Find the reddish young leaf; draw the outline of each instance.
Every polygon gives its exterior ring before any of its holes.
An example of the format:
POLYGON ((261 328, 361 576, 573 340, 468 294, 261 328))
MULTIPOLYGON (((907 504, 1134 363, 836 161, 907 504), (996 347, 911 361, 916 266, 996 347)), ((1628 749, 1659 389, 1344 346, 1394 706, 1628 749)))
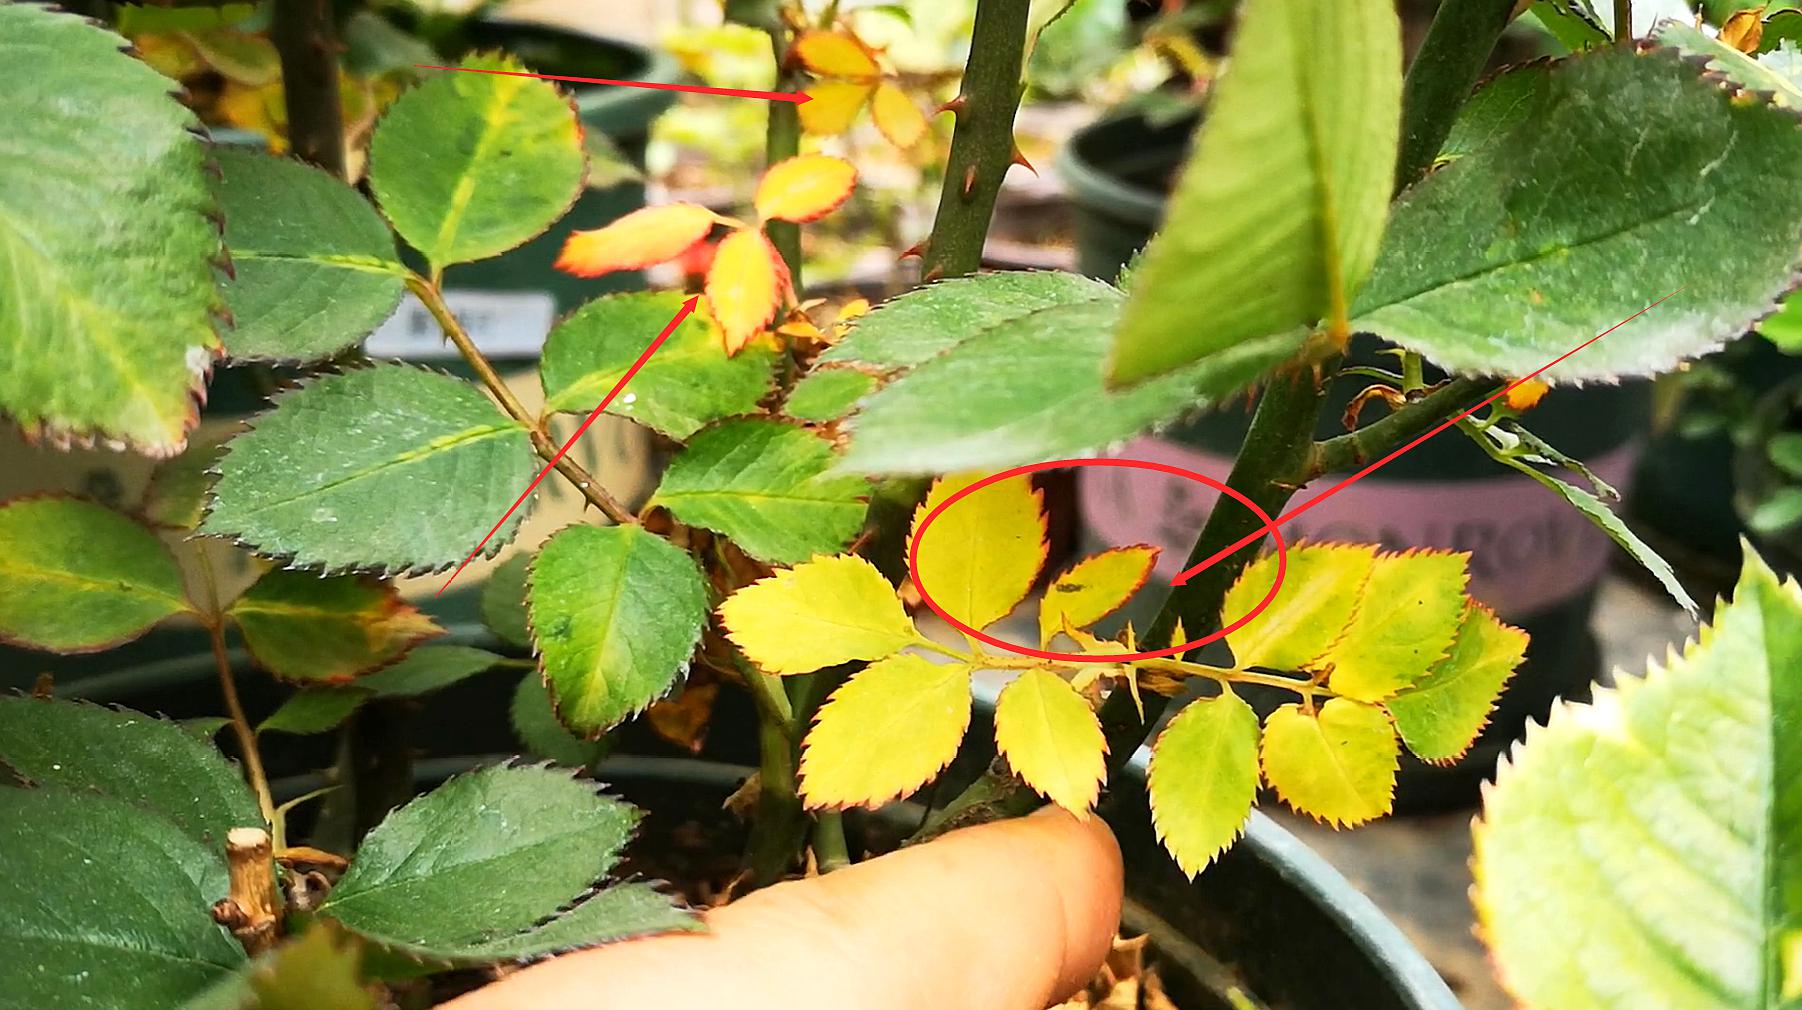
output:
POLYGON ((735 231, 719 244, 704 287, 716 321, 721 329, 727 354, 734 354, 756 335, 766 329, 774 317, 788 283, 787 270, 780 256, 758 229, 746 228, 735 231))
POLYGON ((857 172, 851 164, 839 158, 817 154, 808 154, 789 158, 770 167, 761 180, 755 196, 755 207, 760 218, 802 222, 815 220, 834 210, 848 199, 855 187, 857 172))
POLYGON ((614 271, 639 269, 676 258, 705 239, 717 219, 712 211, 694 204, 679 203, 637 210, 599 229, 571 233, 555 265, 557 269, 582 277, 595 277, 614 271))

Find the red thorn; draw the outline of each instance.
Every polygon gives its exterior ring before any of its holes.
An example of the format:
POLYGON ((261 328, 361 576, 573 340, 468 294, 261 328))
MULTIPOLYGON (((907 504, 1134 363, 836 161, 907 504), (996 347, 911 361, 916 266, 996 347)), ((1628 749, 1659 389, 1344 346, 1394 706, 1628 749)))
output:
POLYGON ((910 258, 923 258, 924 254, 926 241, 923 239, 906 249, 899 255, 899 259, 904 260, 910 258))
POLYGON ((977 167, 973 164, 967 167, 963 184, 963 196, 967 198, 971 196, 975 187, 977 179, 977 167))
POLYGON ((1036 178, 1039 174, 1036 169, 1024 155, 1017 145, 1013 149, 1011 155, 1011 164, 1020 166, 1026 169, 1036 178))
POLYGON ((936 116, 948 111, 961 116, 965 108, 966 104, 964 96, 960 94, 939 106, 932 115, 936 116))

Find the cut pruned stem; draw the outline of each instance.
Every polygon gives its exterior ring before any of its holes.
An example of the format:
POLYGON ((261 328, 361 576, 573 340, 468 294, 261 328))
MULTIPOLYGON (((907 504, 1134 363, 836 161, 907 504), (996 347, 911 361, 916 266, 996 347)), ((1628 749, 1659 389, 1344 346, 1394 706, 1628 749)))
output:
POLYGON ((228 831, 225 846, 229 884, 228 897, 217 903, 213 910, 215 920, 226 926, 241 943, 247 954, 254 957, 272 948, 280 938, 281 899, 275 880, 272 840, 268 831, 255 827, 238 827, 228 831))

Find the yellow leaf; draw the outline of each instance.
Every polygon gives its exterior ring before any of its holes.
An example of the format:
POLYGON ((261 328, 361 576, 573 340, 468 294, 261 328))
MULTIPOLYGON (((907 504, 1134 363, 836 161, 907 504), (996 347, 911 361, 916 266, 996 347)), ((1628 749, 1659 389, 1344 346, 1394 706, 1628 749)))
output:
POLYGON ((800 790, 808 808, 874 806, 911 793, 940 771, 954 758, 970 718, 970 668, 960 664, 938 664, 911 653, 886 658, 855 674, 826 701, 807 737, 800 766, 800 790))
POLYGON ((1282 799, 1298 811, 1335 826, 1354 826, 1390 812, 1400 745, 1388 716, 1378 707, 1343 698, 1333 698, 1320 707, 1317 715, 1310 715, 1297 704, 1282 705, 1266 719, 1261 754, 1265 779, 1282 799))
POLYGON ((807 91, 810 101, 799 106, 798 110, 801 124, 805 132, 817 136, 835 136, 849 129, 858 113, 875 90, 870 83, 839 81, 824 81, 809 87, 807 91))
POLYGON ((1042 646, 1067 624, 1077 628, 1086 628, 1122 607, 1148 578, 1156 562, 1159 549, 1146 545, 1132 545, 1111 549, 1082 560, 1051 583, 1041 601, 1039 616, 1040 641, 1042 646))
POLYGON ((917 640, 916 632, 892 586, 870 562, 853 555, 822 556, 739 589, 718 608, 727 636, 762 670, 779 675, 804 673, 845 662, 886 658, 917 640))
POLYGON ((873 122, 887 139, 896 146, 905 149, 914 147, 924 136, 928 127, 926 118, 908 95, 894 84, 883 82, 877 86, 871 107, 873 122))
MULTIPOLYGON (((1338 640, 1353 614, 1357 599, 1376 562, 1376 547, 1365 545, 1339 544, 1306 544, 1290 548, 1284 582, 1269 607, 1226 639, 1239 666, 1259 666, 1285 671, 1308 670, 1338 640)), ((1248 566, 1224 598, 1222 620, 1229 623, 1247 614, 1268 592, 1278 564, 1275 554, 1262 556, 1248 566)))
POLYGON ((1378 702, 1418 681, 1445 656, 1456 635, 1464 613, 1468 554, 1433 551, 1413 551, 1378 556, 1343 634, 1320 660, 1332 670, 1328 683, 1338 693, 1361 701, 1378 702))
POLYGON ((792 47, 792 53, 808 71, 817 76, 853 79, 867 79, 878 75, 879 69, 874 57, 860 41, 844 33, 811 30, 803 32, 792 47))
POLYGON ((572 232, 554 265, 557 269, 582 277, 594 277, 618 270, 635 270, 676 258, 706 238, 717 219, 711 210, 694 204, 676 203, 634 211, 599 229, 572 232))
POLYGON ((1259 726, 1257 714, 1239 696, 1227 691, 1215 697, 1197 700, 1182 708, 1159 735, 1153 747, 1147 782, 1155 831, 1186 875, 1195 876, 1242 833, 1255 800, 1259 776, 1258 754, 1259 726))
POLYGON ((959 500, 931 523, 922 539, 919 526, 926 515, 955 493, 985 475, 970 473, 940 477, 916 512, 910 542, 917 539, 917 578, 928 594, 952 616, 980 631, 1006 615, 1029 593, 1046 555, 1046 528, 1041 497, 1024 475, 991 484, 959 500))
POLYGON ((760 181, 754 200, 756 210, 761 218, 803 222, 815 220, 837 208, 852 194, 858 173, 849 162, 828 155, 806 154, 789 158, 769 167, 760 181))
POLYGON ((1053 802, 1081 818, 1093 807, 1105 776, 1106 744, 1097 718, 1087 702, 1062 678, 1046 669, 1027 670, 1003 689, 996 703, 994 718, 996 748, 1026 783, 1053 802))
POLYGON ((760 231, 749 227, 732 232, 719 245, 707 275, 705 291, 716 321, 720 327, 728 356, 734 354, 773 320, 788 282, 786 268, 779 255, 760 231))
POLYGON ((1719 40, 1746 54, 1755 54, 1759 48, 1762 41, 1764 7, 1735 11, 1723 23, 1719 33, 1719 40))
POLYGON ((1506 683, 1522 660, 1529 640, 1526 632, 1501 623, 1489 609, 1468 600, 1463 620, 1449 655, 1410 688, 1385 702, 1405 743, 1417 757, 1430 762, 1451 762, 1464 754, 1487 723, 1489 714, 1506 683))

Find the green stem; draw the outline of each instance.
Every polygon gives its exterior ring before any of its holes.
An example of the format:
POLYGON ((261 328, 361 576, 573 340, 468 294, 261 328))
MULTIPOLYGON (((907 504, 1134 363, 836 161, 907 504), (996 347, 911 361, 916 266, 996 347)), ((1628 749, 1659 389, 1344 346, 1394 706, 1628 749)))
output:
POLYGON ((812 844, 818 868, 821 873, 828 873, 849 865, 851 861, 844 830, 842 814, 836 811, 828 811, 817 814, 812 837, 812 844))
POLYGON ((275 0, 270 35, 280 59, 289 142, 295 155, 341 178, 346 178, 343 119, 339 86, 339 46, 336 37, 331 0, 275 0))
MULTIPOLYGON (((1396 190, 1412 184, 1432 166, 1464 103, 1476 85, 1501 34, 1512 17, 1517 0, 1443 0, 1404 81, 1402 132, 1397 162, 1396 190)), ((1618 9, 1625 0, 1616 0, 1618 9)))
POLYGON ((206 611, 199 616, 208 635, 223 699, 244 766, 245 775, 255 795, 264 821, 273 828, 277 822, 277 812, 262 762, 258 742, 239 697, 224 637, 224 615, 215 573, 202 545, 193 552, 206 596, 206 611))
POLYGON ((787 723, 759 716, 759 797, 747 847, 746 863, 751 872, 751 885, 759 887, 776 882, 790 870, 805 841, 808 824, 796 789, 798 750, 787 723))
POLYGON ((1312 459, 1305 472, 1309 479, 1328 473, 1346 472, 1363 467, 1382 454, 1423 434, 1491 394, 1497 386, 1497 380, 1478 377, 1461 377, 1445 383, 1430 393, 1375 422, 1355 431, 1323 441, 1313 447, 1312 459))
MULTIPOLYGON (((766 103, 769 109, 766 136, 766 163, 772 166, 799 153, 801 131, 797 105, 785 102, 766 103)), ((787 265, 793 287, 797 292, 803 288, 803 266, 799 223, 771 220, 765 224, 766 235, 787 265)), ((797 74, 790 68, 788 32, 786 28, 774 28, 769 33, 778 71, 776 91, 798 90, 800 82, 797 74)))
POLYGON ((980 267, 984 244, 998 194, 1015 152, 1013 123, 1023 91, 1022 70, 1030 0, 978 0, 968 59, 958 98, 951 105, 956 111, 956 124, 934 225, 923 252, 923 273, 928 280, 972 274, 980 267))

